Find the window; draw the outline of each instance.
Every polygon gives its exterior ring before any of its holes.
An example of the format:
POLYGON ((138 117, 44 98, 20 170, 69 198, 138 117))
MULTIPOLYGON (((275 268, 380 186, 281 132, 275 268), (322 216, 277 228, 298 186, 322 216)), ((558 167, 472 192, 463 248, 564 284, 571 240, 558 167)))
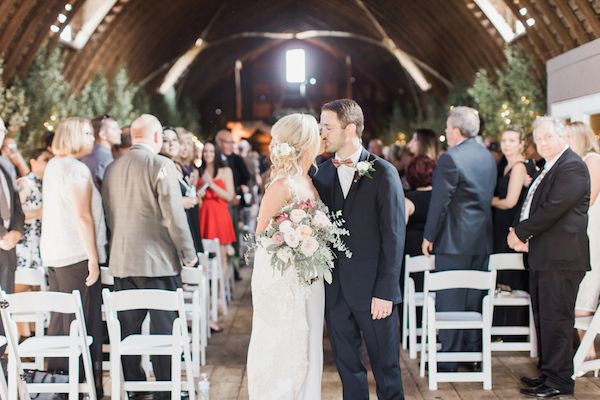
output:
POLYGON ((306 79, 305 56, 305 51, 302 49, 294 49, 286 51, 286 81, 289 83, 304 83, 306 79))
MULTIPOLYGON (((473 0, 496 29, 505 42, 509 43, 517 37, 525 32, 526 28, 512 12, 510 8, 501 0, 473 0)), ((523 7, 519 9, 519 14, 523 17, 527 17, 527 9, 523 7)), ((527 18, 525 23, 529 26, 532 26, 536 21, 532 18, 527 18)))

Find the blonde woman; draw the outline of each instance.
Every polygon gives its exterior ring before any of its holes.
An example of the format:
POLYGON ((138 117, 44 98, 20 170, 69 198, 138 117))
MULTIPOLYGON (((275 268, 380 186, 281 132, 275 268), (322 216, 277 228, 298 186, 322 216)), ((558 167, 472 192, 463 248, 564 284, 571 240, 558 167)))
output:
MULTIPOLYGON (((322 335, 323 330, 324 296, 323 280, 306 287, 299 281, 293 268, 288 269, 284 274, 274 273, 270 258, 260 247, 256 252, 252 280, 253 322, 247 362, 248 372, 249 398, 253 400, 283 399, 316 400, 321 399, 321 387, 323 360, 322 335)), ((272 128, 271 157, 272 164, 271 181, 267 188, 260 207, 257 228, 257 235, 265 230, 271 219, 291 200, 317 199, 318 195, 308 175, 309 170, 319 152, 320 144, 318 123, 313 116, 300 114, 291 114, 280 119, 272 128)))
MULTIPOLYGON (((577 317, 593 315, 598 306, 600 294, 600 208, 597 198, 600 191, 600 150, 597 137, 589 126, 581 122, 575 122, 568 125, 567 130, 567 138, 571 149, 585 161, 590 177, 590 204, 588 212, 588 225, 587 232, 589 237, 591 270, 587 272, 579 287, 575 308, 575 313, 577 317)), ((588 359, 595 359, 597 355, 593 346, 586 357, 588 359)), ((585 331, 579 330, 580 338, 584 335, 585 331)))
MULTIPOLYGON (((102 338, 100 269, 99 264, 105 262, 106 229, 101 197, 93 182, 90 170, 79 160, 91 152, 94 142, 94 132, 90 121, 84 118, 69 118, 59 124, 51 146, 55 156, 48 163, 44 174, 42 199, 44 206, 40 247, 43 265, 48 266, 49 290, 70 293, 74 290, 79 290, 82 299, 87 331, 94 339, 90 349, 93 362, 98 395, 102 393, 102 361, 100 349, 102 338)), ((48 331, 48 335, 68 335, 72 318, 68 315, 53 314, 48 331)), ((67 370, 69 365, 60 363, 61 359, 52 359, 52 368, 67 370)))

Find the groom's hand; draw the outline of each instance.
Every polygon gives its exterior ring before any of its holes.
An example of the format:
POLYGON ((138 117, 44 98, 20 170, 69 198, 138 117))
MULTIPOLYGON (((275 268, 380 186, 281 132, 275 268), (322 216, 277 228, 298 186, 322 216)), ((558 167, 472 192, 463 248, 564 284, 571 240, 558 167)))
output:
POLYGON ((392 301, 385 300, 373 297, 371 307, 372 319, 375 320, 383 319, 388 317, 392 314, 393 305, 392 301))
POLYGON ((422 252, 425 256, 429 257, 430 255, 430 253, 433 249, 433 243, 429 241, 426 239, 424 239, 422 243, 422 252))

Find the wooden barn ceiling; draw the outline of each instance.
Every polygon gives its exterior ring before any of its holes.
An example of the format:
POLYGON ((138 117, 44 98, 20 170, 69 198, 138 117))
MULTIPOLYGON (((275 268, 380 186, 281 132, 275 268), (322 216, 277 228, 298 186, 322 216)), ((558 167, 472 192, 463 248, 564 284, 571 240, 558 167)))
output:
MULTIPOLYGON (((76 89, 80 89, 101 68, 110 77, 122 63, 126 65, 133 81, 144 83, 149 91, 157 90, 171 65, 202 37, 207 47, 194 61, 177 87, 199 100, 213 87, 232 74, 235 59, 250 60, 284 42, 279 40, 251 38, 235 38, 236 34, 247 32, 283 32, 292 33, 310 30, 331 30, 351 33, 378 43, 388 37, 398 49, 412 57, 418 64, 435 91, 442 91, 449 82, 459 81, 470 82, 478 68, 494 68, 503 62, 503 40, 476 3, 470 0, 214 0, 117 0, 82 50, 68 49, 67 76, 76 89)), ((536 23, 515 41, 534 58, 537 77, 544 79, 544 61, 600 36, 600 0, 491 0, 504 3, 525 25, 528 18, 534 18, 536 23), (527 8, 527 15, 520 15, 521 8, 527 8)), ((5 78, 26 73, 39 47, 49 38, 51 45, 57 44, 59 33, 52 33, 49 29, 67 2, 73 7, 68 17, 75 15, 86 0, 0 0, 0 52, 6 61, 5 78)), ((340 58, 350 55, 355 68, 381 85, 414 85, 391 55, 369 41, 344 38, 312 38, 309 43, 340 58), (381 64, 396 65, 395 69, 380 70, 381 64)))

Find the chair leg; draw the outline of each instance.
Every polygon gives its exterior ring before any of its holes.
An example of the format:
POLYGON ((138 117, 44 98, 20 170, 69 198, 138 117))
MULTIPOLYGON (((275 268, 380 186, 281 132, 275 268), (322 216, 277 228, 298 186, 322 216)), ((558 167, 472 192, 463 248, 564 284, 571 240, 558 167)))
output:
MULTIPOLYGON (((407 297, 406 297, 403 302, 403 306, 402 331, 402 347, 405 351, 406 350, 408 345, 408 332, 407 321, 409 317, 408 316, 408 304, 411 298, 407 297)), ((404 295, 406 296, 409 294, 405 293, 404 295)))
POLYGON ((9 399, 8 394, 8 387, 7 382, 5 378, 4 371, 1 365, 0 366, 0 398, 3 400, 7 400, 9 399))
MULTIPOLYGON (((408 316, 408 324, 409 346, 409 355, 410 359, 416 359, 417 355, 417 336, 416 313, 416 306, 414 302, 409 305, 408 310, 409 315, 408 316)), ((421 332, 421 341, 424 334, 423 329, 421 332)))
POLYGON ((194 314, 192 317, 192 349, 193 357, 192 355, 193 369, 193 376, 199 376, 200 364, 200 317, 199 313, 200 313, 199 307, 194 307, 194 314))
POLYGON ((120 354, 117 354, 113 351, 111 351, 110 356, 110 369, 111 391, 111 398, 117 398, 122 391, 121 379, 122 379, 121 363, 121 359, 120 354))
POLYGON ((529 305, 529 339, 531 346, 530 353, 530 357, 535 359, 538 355, 537 340, 537 335, 533 313, 531 303, 529 305))
POLYGON ((172 383, 171 398, 174 399, 180 399, 181 395, 181 352, 177 351, 179 349, 174 349, 171 358, 171 364, 172 374, 171 379, 172 383))
POLYGON ((492 390, 492 370, 491 347, 491 326, 486 326, 482 331, 482 361, 483 383, 483 390, 492 390))
POLYGON ((428 337, 427 344, 428 342, 428 373, 429 389, 433 391, 438 390, 437 383, 437 347, 436 330, 434 322, 430 318, 428 325, 427 337, 428 337))
POLYGON ((8 365, 7 364, 8 370, 8 393, 9 399, 18 399, 18 383, 19 385, 18 379, 17 364, 15 359, 11 352, 9 352, 8 365))
POLYGON ((71 348, 69 359, 69 400, 78 400, 79 396, 79 356, 78 352, 76 348, 71 348))

